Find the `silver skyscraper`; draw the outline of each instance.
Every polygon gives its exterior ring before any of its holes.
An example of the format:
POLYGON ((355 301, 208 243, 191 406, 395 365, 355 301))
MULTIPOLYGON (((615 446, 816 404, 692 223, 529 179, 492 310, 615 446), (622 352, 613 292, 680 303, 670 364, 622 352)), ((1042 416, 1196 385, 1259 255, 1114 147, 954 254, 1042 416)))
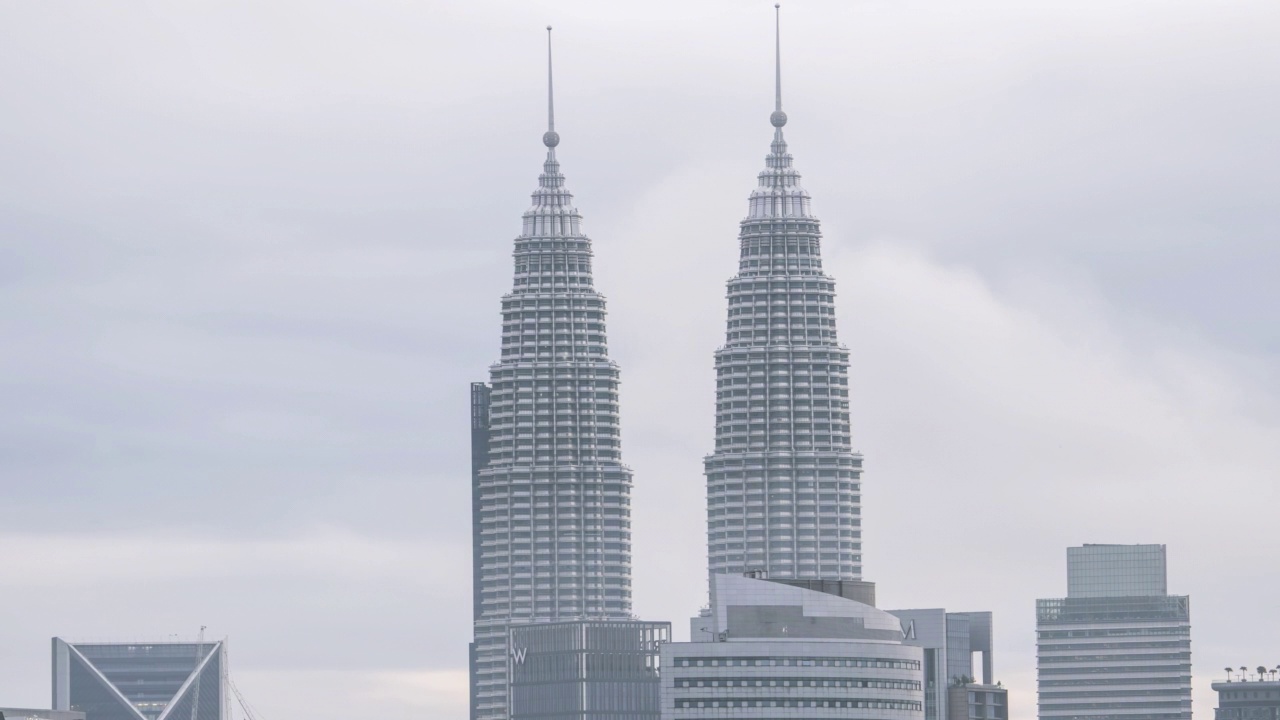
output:
POLYGON ((607 357, 604 298, 593 286, 591 241, 584 235, 555 152, 560 140, 554 128, 549 54, 547 156, 520 234, 514 241, 514 285, 502 301, 501 359, 490 368, 490 384, 472 388, 475 639, 472 649, 472 717, 500 719, 508 715, 509 626, 579 619, 627 619, 631 617, 630 470, 621 463, 618 398, 619 368, 607 357))
POLYGON ((848 387, 849 351, 836 340, 834 280, 822 270, 819 221, 811 211, 809 194, 801 187, 782 133, 788 117, 782 110, 779 48, 772 148, 739 229, 740 259, 738 274, 728 282, 728 319, 725 345, 716 352, 717 410, 715 452, 705 459, 708 505, 708 556, 711 573, 765 571, 771 579, 860 580, 861 574, 860 482, 861 456, 851 450, 848 387))

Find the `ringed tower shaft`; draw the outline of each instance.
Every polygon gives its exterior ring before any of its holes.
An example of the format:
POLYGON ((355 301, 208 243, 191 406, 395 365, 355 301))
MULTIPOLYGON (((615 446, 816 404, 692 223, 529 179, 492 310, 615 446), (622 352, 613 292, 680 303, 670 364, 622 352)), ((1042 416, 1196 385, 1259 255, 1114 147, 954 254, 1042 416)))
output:
POLYGON ((707 483, 708 561, 711 574, 762 571, 774 579, 860 580, 862 571, 860 505, 862 457, 851 448, 848 387, 849 350, 836 339, 835 284, 822 268, 820 224, 784 140, 780 59, 780 29, 776 29, 776 99, 770 119, 774 137, 739 232, 740 257, 738 274, 727 282, 728 314, 725 343, 715 354, 717 386, 715 451, 704 460, 707 483))

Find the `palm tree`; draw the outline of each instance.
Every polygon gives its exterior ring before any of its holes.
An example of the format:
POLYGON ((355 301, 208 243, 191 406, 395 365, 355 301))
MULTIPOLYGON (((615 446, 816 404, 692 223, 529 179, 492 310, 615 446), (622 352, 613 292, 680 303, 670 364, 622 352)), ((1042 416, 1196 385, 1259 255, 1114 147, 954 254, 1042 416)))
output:
POLYGON ((1227 675, 1228 682, 1232 682, 1232 676, 1233 668, 1229 667, 1225 668, 1227 675))
POLYGON ((1240 670, 1239 668, 1242 681, 1247 681, 1247 667, 1241 665, 1240 670))

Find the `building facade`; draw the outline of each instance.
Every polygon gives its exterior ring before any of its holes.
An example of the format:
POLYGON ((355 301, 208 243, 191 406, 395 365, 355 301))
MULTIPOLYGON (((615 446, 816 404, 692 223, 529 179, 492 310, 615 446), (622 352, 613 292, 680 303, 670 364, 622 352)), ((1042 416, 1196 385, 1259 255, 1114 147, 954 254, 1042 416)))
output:
POLYGON ((1215 720, 1280 720, 1280 667, 1273 669, 1258 667, 1258 674, 1250 681, 1247 672, 1241 674, 1238 679, 1232 678, 1225 682, 1214 682, 1211 687, 1218 694, 1218 706, 1215 710, 1215 720))
POLYGON ((707 485, 708 557, 711 573, 767 572, 769 578, 860 579, 862 570, 860 504, 861 456, 851 449, 848 386, 849 351, 836 340, 834 280, 822 271, 820 227, 782 134, 787 118, 781 107, 780 60, 777 69, 773 140, 739 231, 740 258, 738 274, 727 282, 728 316, 725 344, 714 354, 717 378, 715 451, 704 460, 707 485))
POLYGON ((671 640, 671 624, 666 622, 577 620, 565 622, 512 625, 509 630, 510 720, 659 720, 659 648, 671 640))
POLYGON ((1045 720, 1191 720, 1191 653, 1189 597, 1167 595, 1165 549, 1163 545, 1088 545, 1068 549, 1068 597, 1037 600, 1037 660, 1040 719, 1045 720))
POLYGON ((1003 686, 980 683, 961 683, 953 683, 948 689, 947 720, 1009 720, 1008 692, 1003 686))
POLYGON ((836 595, 746 576, 718 574, 712 576, 712 600, 709 610, 693 620, 694 641, 663 645, 661 652, 662 720, 701 720, 720 717, 741 720, 819 720, 856 717, 862 720, 922 720, 924 701, 921 683, 921 648, 903 644, 899 619, 871 606, 836 595))
POLYGON ((86 720, 85 712, 38 709, 9 708, 0 708, 0 720, 86 720))
MULTIPOLYGON (((991 688, 973 697, 976 711, 989 705, 1008 707, 1005 689, 994 684, 994 641, 992 612, 952 612, 936 609, 891 610, 887 611, 899 619, 904 643, 920 647, 923 652, 923 681, 925 697, 924 720, 952 720, 951 698, 962 696, 952 691, 956 688, 978 684, 991 688), (974 654, 980 654, 981 665, 975 667, 974 654)), ((956 708, 957 713, 969 712, 970 697, 963 694, 963 708, 956 708)))
POLYGON ((501 358, 491 367, 488 386, 472 387, 473 524, 475 611, 472 657, 472 716, 482 720, 508 718, 508 629, 513 625, 570 620, 631 620, 630 471, 621 460, 618 397, 619 369, 607 354, 604 298, 593 286, 591 242, 582 230, 582 218, 573 203, 555 153, 560 139, 554 128, 549 76, 549 127, 543 138, 547 153, 531 207, 524 213, 522 233, 514 240, 512 290, 502 298, 501 358))
POLYGON ((88 720, 221 720, 228 701, 226 674, 226 641, 189 642, 75 643, 56 637, 52 641, 53 679, 53 710, 83 712, 88 720))

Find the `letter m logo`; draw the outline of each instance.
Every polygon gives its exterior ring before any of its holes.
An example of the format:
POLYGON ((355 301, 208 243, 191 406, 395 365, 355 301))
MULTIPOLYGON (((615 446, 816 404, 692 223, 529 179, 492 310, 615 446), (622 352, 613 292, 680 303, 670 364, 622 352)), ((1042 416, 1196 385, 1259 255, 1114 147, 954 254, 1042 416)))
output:
POLYGON ((904 640, 917 640, 914 619, 902 621, 900 622, 902 635, 904 640))

